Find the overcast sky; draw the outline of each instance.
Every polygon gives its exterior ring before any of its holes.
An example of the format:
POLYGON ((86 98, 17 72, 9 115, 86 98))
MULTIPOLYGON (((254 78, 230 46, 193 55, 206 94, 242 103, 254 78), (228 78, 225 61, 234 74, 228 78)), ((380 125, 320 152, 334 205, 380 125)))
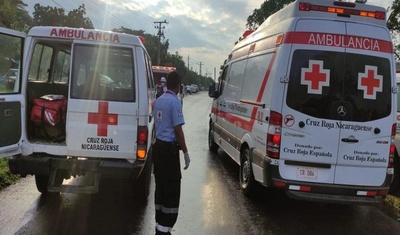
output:
MULTIPOLYGON (((46 6, 62 7, 67 11, 78 8, 79 5, 84 4, 87 11, 87 15, 92 21, 95 28, 109 30, 123 26, 130 29, 143 30, 147 33, 157 35, 154 22, 167 20, 168 24, 163 24, 165 37, 170 43, 169 52, 174 54, 177 50, 187 65, 189 55, 189 66, 195 71, 199 72, 200 64, 202 62, 202 76, 207 72, 214 78, 214 68, 219 72, 219 67, 230 52, 234 44, 244 31, 248 16, 252 14, 254 9, 260 7, 264 0, 67 0, 22 0, 28 5, 28 9, 32 14, 33 6, 37 3, 46 6)), ((388 8, 392 4, 393 0, 368 0, 368 3, 388 8)))

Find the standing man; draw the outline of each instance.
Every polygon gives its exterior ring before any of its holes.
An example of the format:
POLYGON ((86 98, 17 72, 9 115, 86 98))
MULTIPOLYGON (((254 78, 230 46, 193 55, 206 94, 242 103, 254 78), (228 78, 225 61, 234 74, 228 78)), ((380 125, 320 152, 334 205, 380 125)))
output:
POLYGON ((161 77, 160 82, 160 84, 157 84, 156 89, 156 98, 160 97, 162 95, 168 90, 166 84, 166 79, 165 77, 161 77))
POLYGON ((185 171, 189 166, 190 160, 182 128, 184 124, 184 120, 181 103, 177 96, 180 89, 180 77, 178 72, 174 71, 168 74, 167 81, 168 90, 155 101, 153 113, 155 120, 156 140, 153 151, 155 183, 156 181, 155 192, 156 228, 156 234, 171 234, 172 229, 177 220, 179 208, 181 180, 181 174, 179 152, 180 149, 184 153, 185 171))

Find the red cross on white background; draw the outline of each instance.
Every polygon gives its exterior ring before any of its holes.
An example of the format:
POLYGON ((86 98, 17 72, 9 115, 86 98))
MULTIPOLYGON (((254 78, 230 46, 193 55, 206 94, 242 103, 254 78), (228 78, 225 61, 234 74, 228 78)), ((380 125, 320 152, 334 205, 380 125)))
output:
POLYGON ((96 124, 98 125, 97 130, 97 135, 100 136, 107 136, 108 134, 108 125, 118 125, 118 115, 116 114, 112 114, 108 113, 108 106, 109 106, 108 102, 105 102, 99 101, 98 106, 98 113, 95 113, 89 112, 88 117, 88 123, 91 124, 96 124))
POLYGON ((326 69, 323 69, 323 61, 311 60, 309 62, 309 67, 307 68, 302 68, 301 71, 301 84, 303 85, 307 85, 309 94, 322 94, 322 90, 323 86, 329 86, 330 78, 330 70, 326 69))
POLYGON ((359 73, 358 76, 358 89, 364 91, 364 98, 369 99, 376 99, 376 96, 377 92, 382 92, 383 88, 383 76, 377 74, 377 69, 379 69, 375 66, 366 65, 365 68, 365 73, 359 73))

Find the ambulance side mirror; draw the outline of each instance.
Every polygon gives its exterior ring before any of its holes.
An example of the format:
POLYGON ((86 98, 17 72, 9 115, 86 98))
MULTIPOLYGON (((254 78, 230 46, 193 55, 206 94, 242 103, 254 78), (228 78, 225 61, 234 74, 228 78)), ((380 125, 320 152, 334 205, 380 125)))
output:
POLYGON ((216 84, 217 83, 213 82, 209 84, 209 89, 208 93, 209 97, 213 98, 217 98, 218 94, 216 93, 218 93, 216 89, 216 84))

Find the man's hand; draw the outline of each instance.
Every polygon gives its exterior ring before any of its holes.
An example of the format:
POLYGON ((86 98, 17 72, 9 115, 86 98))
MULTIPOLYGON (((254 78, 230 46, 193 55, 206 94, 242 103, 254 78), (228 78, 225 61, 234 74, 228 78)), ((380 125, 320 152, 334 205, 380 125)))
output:
POLYGON ((188 169, 188 168, 190 164, 190 158, 188 152, 186 153, 184 153, 184 157, 185 165, 184 170, 188 169))

